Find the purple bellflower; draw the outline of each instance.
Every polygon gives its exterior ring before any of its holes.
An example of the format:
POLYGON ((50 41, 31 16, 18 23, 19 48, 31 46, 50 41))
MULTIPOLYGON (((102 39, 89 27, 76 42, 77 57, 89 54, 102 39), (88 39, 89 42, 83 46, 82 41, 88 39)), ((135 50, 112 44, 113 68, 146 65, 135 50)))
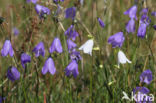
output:
POLYGON ((29 0, 25 1, 28 3, 33 2, 31 3, 36 4, 38 0, 29 0))
POLYGON ((148 70, 143 71, 141 75, 140 76, 140 81, 146 83, 146 84, 150 84, 152 80, 152 74, 151 70, 147 69, 148 70))
POLYGON ((99 18, 98 19, 99 24, 103 29, 105 25, 103 21, 99 18))
POLYGON ((74 19, 76 15, 76 7, 70 7, 72 8, 67 8, 65 11, 65 18, 69 18, 74 19))
POLYGON ((143 8, 140 13, 140 15, 147 15, 148 11, 148 8, 143 8))
POLYGON ((119 32, 109 37, 108 42, 110 45, 111 43, 113 48, 117 47, 121 47, 125 39, 124 34, 123 36, 123 32, 119 32))
POLYGON ((72 40, 68 39, 67 41, 68 51, 70 51, 76 47, 77 46, 72 40))
POLYGON ((65 34, 69 40, 70 38, 75 41, 76 37, 79 36, 78 32, 76 32, 73 25, 72 25, 65 31, 64 35, 65 34))
POLYGON ((7 72, 7 75, 8 79, 12 81, 13 83, 16 79, 17 81, 20 77, 20 72, 16 69, 18 68, 12 67, 10 67, 7 72))
POLYGON ((33 52, 34 52, 36 57, 39 57, 41 54, 44 58, 45 54, 44 44, 45 43, 41 42, 37 44, 33 50, 33 52))
POLYGON ((70 76, 72 73, 75 78, 76 78, 79 73, 78 70, 78 64, 76 60, 72 60, 68 66, 66 67, 65 72, 66 76, 70 76))
POLYGON ((42 6, 38 4, 36 4, 35 9, 37 13, 41 19, 46 17, 46 15, 50 15, 50 9, 46 7, 42 6))
POLYGON ((63 51, 60 39, 59 38, 55 38, 52 43, 49 49, 49 52, 52 53, 55 51, 59 53, 62 53, 63 51))
POLYGON ((126 31, 129 33, 134 33, 135 31, 135 20, 134 19, 130 19, 126 26, 126 31))
POLYGON ((138 29, 138 31, 137 36, 141 38, 144 38, 146 34, 146 29, 147 25, 145 23, 141 23, 138 29))
POLYGON ((25 64, 29 62, 30 63, 31 62, 31 58, 28 54, 24 53, 22 53, 21 56, 21 63, 23 68, 25 69, 25 64))
POLYGON ((130 15, 128 16, 132 19, 136 18, 135 19, 137 20, 137 15, 136 17, 137 10, 137 6, 135 5, 133 6, 123 13, 126 15, 130 15))
POLYGON ((136 101, 136 103, 153 103, 151 101, 149 101, 149 96, 147 96, 148 93, 150 92, 148 88, 145 87, 136 87, 135 89, 133 89, 134 100, 136 101), (145 96, 146 95, 146 96, 145 96))
POLYGON ((13 33, 15 36, 19 34, 19 31, 15 26, 12 31, 13 31, 13 33))
POLYGON ((156 17, 156 11, 153 11, 151 14, 151 15, 156 17))
POLYGON ((4 44, 2 49, 1 50, 1 55, 4 57, 8 55, 9 54, 12 58, 14 54, 14 53, 10 40, 6 40, 4 44))
POLYGON ((50 57, 46 60, 46 61, 42 69, 42 74, 44 75, 49 71, 51 75, 54 75, 56 71, 56 70, 53 59, 50 57))
POLYGON ((79 54, 81 53, 75 50, 73 50, 70 54, 70 59, 72 60, 76 60, 77 62, 82 59, 81 55, 79 54))

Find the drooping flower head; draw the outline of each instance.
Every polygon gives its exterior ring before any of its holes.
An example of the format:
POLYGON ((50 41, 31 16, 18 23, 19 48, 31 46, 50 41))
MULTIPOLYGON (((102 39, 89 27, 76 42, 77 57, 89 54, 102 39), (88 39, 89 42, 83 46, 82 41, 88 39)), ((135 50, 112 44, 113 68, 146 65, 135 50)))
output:
POLYGON ((8 55, 9 54, 12 58, 14 54, 14 53, 10 40, 6 40, 4 44, 2 49, 1 50, 1 55, 4 57, 8 55))
POLYGON ((108 42, 110 45, 111 43, 113 48, 118 47, 122 47, 123 43, 125 39, 124 34, 123 36, 123 32, 119 32, 109 37, 108 42))
POLYGON ((25 1, 28 3, 33 2, 31 3, 36 4, 38 0, 29 0, 25 1))
POLYGON ((152 74, 151 70, 147 69, 148 70, 143 71, 141 75, 140 76, 140 81, 146 83, 146 84, 150 84, 153 78, 152 79, 152 74))
POLYGON ((38 4, 36 4, 35 9, 37 13, 41 19, 46 17, 46 15, 50 15, 50 9, 46 7, 42 6, 38 4))
POLYGON ((103 29, 105 25, 103 21, 99 18, 98 19, 99 24, 103 29))
POLYGON ((73 50, 70 54, 70 59, 72 60, 76 60, 77 62, 82 59, 81 55, 79 54, 81 53, 75 50, 73 50))
POLYGON ((137 88, 133 89, 134 100, 138 103, 151 103, 149 99, 149 96, 144 96, 146 95, 150 92, 148 88, 144 87, 135 87, 137 88))
POLYGON ((65 72, 66 76, 70 76, 71 74, 76 78, 79 73, 78 70, 78 64, 76 60, 72 60, 68 66, 66 67, 65 72))
POLYGON ((25 69, 25 65, 26 63, 30 63, 31 62, 31 58, 28 54, 24 53, 22 53, 21 56, 21 63, 23 68, 25 69))
POLYGON ((137 36, 141 38, 144 38, 146 34, 146 29, 147 25, 145 23, 141 23, 138 29, 138 31, 137 36))
POLYGON ((141 12, 140 13, 141 17, 140 21, 140 25, 142 23, 144 23, 148 26, 150 24, 151 20, 147 14, 148 14, 148 8, 143 8, 141 12))
POLYGON ((65 32, 64 34, 66 35, 68 39, 72 38, 70 39, 75 40, 77 36, 79 36, 78 32, 76 32, 75 28, 74 30, 74 25, 71 25, 65 32))
POLYGON ((34 52, 36 57, 39 57, 41 54, 44 58, 45 54, 44 44, 45 43, 41 42, 37 44, 33 50, 33 52, 34 52))
POLYGON ((140 15, 147 15, 148 13, 148 8, 143 8, 140 13, 140 15))
POLYGON ((135 5, 133 6, 123 13, 126 15, 130 15, 128 16, 132 19, 136 19, 137 21, 137 15, 136 17, 137 10, 137 6, 135 5))
POLYGON ((77 46, 72 40, 68 39, 67 41, 68 51, 70 51, 76 47, 77 46))
POLYGON ((154 10, 151 14, 151 15, 156 17, 156 12, 154 10))
POLYGON ((12 31, 13 31, 13 33, 15 36, 19 34, 19 31, 15 26, 12 31))
POLYGON ((79 50, 83 50, 84 53, 92 55, 92 51, 94 43, 93 39, 91 39, 87 41, 79 48, 79 50))
POLYGON ((53 41, 49 49, 49 52, 52 53, 55 51, 59 53, 62 53, 63 51, 60 39, 56 37, 53 41))
POLYGON ((17 81, 20 77, 20 73, 17 69, 16 67, 10 67, 7 72, 7 75, 8 79, 12 81, 13 83, 16 79, 17 81))
POLYGON ((127 63, 125 62, 131 63, 131 62, 121 50, 119 50, 118 55, 118 67, 120 63, 123 64, 127 63))
POLYGON ((126 31, 129 33, 134 33, 135 31, 135 20, 134 19, 130 19, 126 26, 126 31))
POLYGON ((74 19, 76 15, 76 7, 70 7, 72 8, 67 8, 65 11, 65 18, 69 18, 74 19))
POLYGON ((51 75, 54 75, 56 71, 56 70, 53 59, 50 57, 46 60, 46 61, 42 69, 42 74, 44 75, 49 71, 51 75))

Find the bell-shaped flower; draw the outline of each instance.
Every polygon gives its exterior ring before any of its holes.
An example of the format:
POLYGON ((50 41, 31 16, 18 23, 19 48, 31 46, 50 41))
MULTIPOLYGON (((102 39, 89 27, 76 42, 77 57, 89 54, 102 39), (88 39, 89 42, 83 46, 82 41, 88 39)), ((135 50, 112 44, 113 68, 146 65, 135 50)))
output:
POLYGON ((78 64, 76 60, 72 60, 68 66, 66 67, 65 72, 66 76, 70 76, 72 73, 75 78, 76 78, 79 73, 78 70, 78 64))
POLYGON ((118 47, 122 47, 123 41, 124 43, 125 38, 123 34, 123 32, 119 32, 109 37, 108 42, 110 45, 111 43, 113 48, 118 47))
POLYGON ((79 36, 78 32, 76 32, 75 28, 74 30, 74 25, 72 25, 65 31, 64 35, 65 34, 69 40, 70 38, 75 41, 76 37, 79 36))
POLYGON ((14 54, 14 53, 10 40, 6 40, 4 44, 2 49, 1 50, 1 55, 4 57, 8 55, 9 54, 12 58, 14 54))
POLYGON ((150 100, 150 98, 147 94, 150 92, 148 88, 144 87, 135 87, 137 88, 133 89, 133 93, 134 99, 136 103, 152 103, 150 100), (146 96, 145 97, 145 95, 146 95, 146 96))
POLYGON ((20 77, 20 73, 17 69, 16 67, 10 67, 7 72, 7 75, 8 79, 12 81, 13 83, 16 79, 17 81, 20 77))
POLYGON ((143 8, 140 13, 140 15, 147 15, 148 13, 148 8, 143 8))
POLYGON ((49 49, 49 52, 52 53, 55 51, 59 53, 62 53, 63 51, 60 39, 59 38, 55 38, 52 43, 49 49))
POLYGON ((46 15, 50 15, 50 9, 46 7, 42 6, 38 4, 36 4, 35 9, 37 13, 41 19, 46 17, 46 15))
POLYGON ((24 53, 22 53, 21 56, 21 63, 23 68, 25 69, 25 65, 26 63, 30 63, 31 62, 31 58, 28 54, 24 53))
POLYGON ((79 48, 79 50, 83 50, 84 53, 92 55, 92 51, 93 47, 94 44, 93 39, 91 39, 87 41, 79 48))
POLYGON ((19 31, 15 26, 12 30, 12 31, 15 36, 19 34, 19 31))
POLYGON ((72 8, 67 8, 65 11, 65 18, 69 18, 74 19, 76 15, 76 7, 70 7, 72 8))
POLYGON ((29 0, 25 1, 28 3, 33 2, 31 3, 36 4, 38 0, 29 0))
POLYGON ((151 14, 151 15, 156 17, 156 11, 153 11, 151 14))
POLYGON ((141 23, 138 29, 138 31, 137 36, 141 38, 144 38, 146 34, 146 29, 147 25, 145 23, 141 23))
POLYGON ((39 43, 34 47, 33 52, 34 52, 36 57, 39 57, 41 54, 44 58, 45 54, 44 44, 45 43, 41 42, 39 43))
POLYGON ((50 56, 46 61, 42 69, 42 74, 44 75, 49 71, 51 75, 54 75, 56 71, 55 65, 53 60, 50 56))
POLYGON ((130 15, 128 16, 132 19, 136 18, 135 19, 137 20, 137 15, 136 17, 137 10, 137 6, 135 5, 133 6, 123 13, 126 15, 130 15))
POLYGON ((120 63, 123 64, 127 63, 126 62, 130 63, 132 62, 128 59, 127 58, 125 54, 120 50, 119 49, 118 56, 118 67, 120 63))
POLYGON ((152 79, 152 74, 151 70, 147 69, 148 70, 143 71, 141 75, 140 76, 140 81, 146 83, 146 84, 150 84, 153 78, 152 79))
POLYGON ((76 60, 77 62, 82 59, 81 55, 79 54, 81 53, 75 50, 71 50, 73 51, 70 53, 70 59, 72 60, 76 60))
POLYGON ((105 25, 103 21, 99 18, 98 19, 99 24, 103 29, 105 25))
POLYGON ((134 19, 130 19, 126 26, 126 31, 129 33, 134 33, 135 31, 135 20, 134 19))
POLYGON ((72 50, 73 49, 77 46, 72 40, 68 39, 67 41, 68 51, 72 50))

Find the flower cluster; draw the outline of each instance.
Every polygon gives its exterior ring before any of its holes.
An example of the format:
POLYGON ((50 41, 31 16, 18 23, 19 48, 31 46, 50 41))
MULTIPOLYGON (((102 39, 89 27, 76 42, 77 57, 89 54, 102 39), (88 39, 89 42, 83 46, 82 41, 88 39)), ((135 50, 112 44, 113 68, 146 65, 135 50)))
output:
MULTIPOLYGON (((147 96, 145 97, 144 95, 149 93, 150 92, 148 88, 140 86, 141 87, 135 87, 137 88, 133 89, 133 94, 137 96, 136 97, 135 101, 138 103, 147 102, 151 102, 149 96, 147 96)), ((141 75, 140 76, 140 82, 142 83, 146 83, 148 85, 151 83, 152 79, 153 79, 151 70, 147 69, 148 70, 143 71, 141 75)))

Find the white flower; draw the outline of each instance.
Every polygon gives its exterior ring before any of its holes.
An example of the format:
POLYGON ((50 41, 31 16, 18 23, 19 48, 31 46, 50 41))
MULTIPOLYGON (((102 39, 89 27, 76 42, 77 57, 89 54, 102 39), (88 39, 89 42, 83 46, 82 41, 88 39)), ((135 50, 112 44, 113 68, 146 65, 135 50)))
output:
POLYGON ((91 39, 87 41, 79 48, 79 50, 83 50, 83 52, 88 54, 92 55, 93 43, 94 45, 93 39, 91 39))
POLYGON ((127 63, 126 62, 130 63, 132 62, 128 59, 127 58, 125 54, 121 51, 119 49, 118 56, 118 67, 120 63, 123 64, 127 63))

